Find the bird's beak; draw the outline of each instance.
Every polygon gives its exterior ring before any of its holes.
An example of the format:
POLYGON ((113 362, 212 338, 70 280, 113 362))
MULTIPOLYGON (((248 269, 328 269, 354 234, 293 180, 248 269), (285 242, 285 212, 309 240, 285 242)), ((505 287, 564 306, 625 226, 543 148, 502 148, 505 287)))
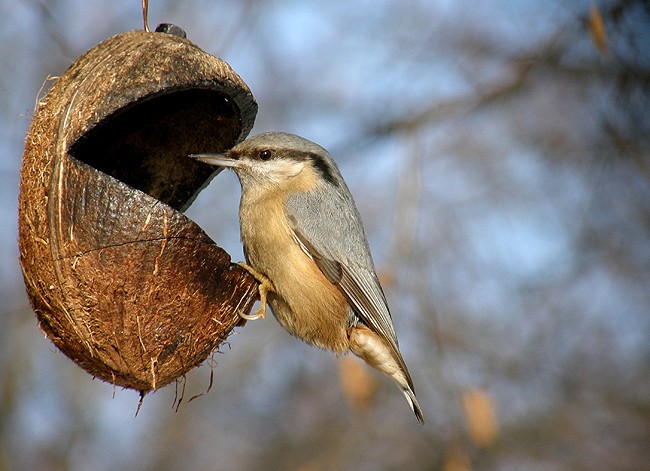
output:
POLYGON ((217 154, 190 154, 190 157, 210 165, 222 167, 234 168, 238 168, 242 167, 242 162, 238 160, 228 157, 228 153, 221 153, 217 154))

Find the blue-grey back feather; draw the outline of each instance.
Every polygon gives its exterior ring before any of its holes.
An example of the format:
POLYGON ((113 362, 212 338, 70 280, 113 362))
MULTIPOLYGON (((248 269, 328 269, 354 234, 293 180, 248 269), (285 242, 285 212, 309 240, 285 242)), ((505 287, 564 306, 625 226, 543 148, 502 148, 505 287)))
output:
POLYGON ((387 342, 407 377, 408 384, 412 386, 412 381, 398 348, 398 342, 385 296, 378 280, 359 212, 348 189, 333 160, 328 157, 328 161, 336 182, 321 181, 319 191, 310 191, 293 194, 286 199, 286 212, 296 239, 304 250, 314 261, 329 281, 338 286, 359 318, 363 323, 387 342))

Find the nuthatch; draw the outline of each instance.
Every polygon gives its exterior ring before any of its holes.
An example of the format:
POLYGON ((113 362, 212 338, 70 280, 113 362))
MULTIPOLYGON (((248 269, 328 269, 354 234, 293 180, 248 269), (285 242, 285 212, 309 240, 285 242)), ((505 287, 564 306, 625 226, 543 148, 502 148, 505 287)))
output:
POLYGON ((239 215, 242 241, 249 270, 260 283, 260 307, 254 316, 242 316, 250 320, 264 316, 267 301, 280 324, 290 333, 311 344, 341 354, 349 350, 392 379, 403 392, 418 421, 423 424, 423 414, 416 398, 412 380, 398 347, 398 342, 384 294, 377 277, 359 212, 337 166, 325 149, 310 141, 292 134, 273 132, 258 135, 239 144, 223 154, 200 154, 191 156, 207 164, 234 169, 239 179, 242 189, 239 215))

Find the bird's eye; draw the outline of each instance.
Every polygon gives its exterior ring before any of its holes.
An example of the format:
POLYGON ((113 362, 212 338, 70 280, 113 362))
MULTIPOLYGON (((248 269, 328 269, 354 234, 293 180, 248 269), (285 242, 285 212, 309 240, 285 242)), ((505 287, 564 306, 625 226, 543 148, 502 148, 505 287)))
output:
POLYGON ((259 152, 259 157, 261 160, 266 161, 270 159, 272 155, 272 154, 271 150, 266 149, 259 152))

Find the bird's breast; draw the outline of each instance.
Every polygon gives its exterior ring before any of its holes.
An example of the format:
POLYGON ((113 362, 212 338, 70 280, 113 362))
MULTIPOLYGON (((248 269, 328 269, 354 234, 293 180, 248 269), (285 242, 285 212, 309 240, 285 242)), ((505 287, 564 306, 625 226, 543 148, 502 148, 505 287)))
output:
POLYGON ((247 201, 243 197, 240 209, 241 235, 247 262, 254 268, 269 278, 274 285, 275 293, 269 294, 269 303, 274 314, 282 326, 292 334, 311 344, 340 353, 347 351, 349 347, 348 334, 348 316, 349 306, 341 291, 326 278, 314 262, 301 248, 295 240, 284 210, 284 202, 269 198, 247 201))

